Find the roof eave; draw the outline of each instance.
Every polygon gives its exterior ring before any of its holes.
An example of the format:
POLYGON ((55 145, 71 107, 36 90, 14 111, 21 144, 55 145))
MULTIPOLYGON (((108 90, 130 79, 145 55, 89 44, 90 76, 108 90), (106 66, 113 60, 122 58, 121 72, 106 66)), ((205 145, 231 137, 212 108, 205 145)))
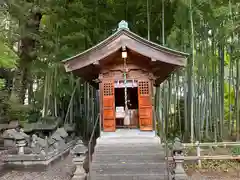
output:
POLYGON ((168 53, 170 53, 176 56, 189 57, 189 54, 187 53, 172 49, 161 45, 154 42, 148 40, 140 36, 135 33, 128 30, 123 30, 126 32, 136 40, 140 40, 147 43, 148 44, 152 46, 150 47, 156 48, 156 46, 159 50, 166 51, 168 53))
POLYGON ((61 62, 64 64, 64 65, 66 72, 70 72, 73 71, 72 69, 68 67, 68 62, 73 61, 71 60, 76 60, 76 58, 80 58, 84 56, 87 56, 87 54, 91 53, 91 52, 101 48, 102 47, 106 46, 108 44, 112 41, 116 39, 123 34, 130 37, 131 38, 152 48, 159 51, 163 51, 164 52, 172 55, 182 59, 184 63, 178 64, 176 65, 179 66, 185 67, 187 62, 187 58, 189 57, 189 54, 175 50, 165 47, 153 42, 146 39, 126 29, 122 29, 117 31, 107 38, 91 48, 84 51, 76 55, 66 59, 61 62))
POLYGON ((123 30, 121 30, 123 29, 119 30, 114 33, 107 38, 100 42, 94 46, 80 53, 68 58, 61 61, 62 62, 64 63, 72 60, 76 58, 84 55, 92 51, 93 51, 98 48, 104 45, 110 41, 116 38, 120 35, 123 30))

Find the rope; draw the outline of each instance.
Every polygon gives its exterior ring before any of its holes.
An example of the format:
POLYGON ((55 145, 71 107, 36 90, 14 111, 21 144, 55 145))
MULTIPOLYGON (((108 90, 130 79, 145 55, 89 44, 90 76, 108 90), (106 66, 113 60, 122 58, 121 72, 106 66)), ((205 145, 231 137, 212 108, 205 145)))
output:
POLYGON ((124 91, 125 105, 125 115, 127 115, 127 109, 128 111, 127 102, 127 76, 126 78, 127 74, 126 76, 127 71, 126 62, 126 58, 124 58, 124 70, 125 68, 124 77, 124 91))

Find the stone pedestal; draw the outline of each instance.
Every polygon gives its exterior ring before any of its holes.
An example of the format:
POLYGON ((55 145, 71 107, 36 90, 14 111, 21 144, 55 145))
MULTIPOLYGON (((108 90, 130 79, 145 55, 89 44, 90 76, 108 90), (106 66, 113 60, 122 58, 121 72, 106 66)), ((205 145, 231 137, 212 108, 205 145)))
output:
POLYGON ((175 138, 173 146, 173 159, 175 163, 175 168, 173 172, 174 180, 187 180, 188 178, 187 174, 185 172, 184 167, 183 169, 184 157, 183 152, 184 148, 179 138, 175 138))
POLYGON ((184 156, 181 154, 175 154, 174 157, 174 161, 176 165, 174 171, 174 176, 175 180, 187 180, 188 178, 187 174, 186 174, 184 169, 183 166, 184 160, 184 156))
POLYGON ((76 168, 76 169, 72 178, 72 180, 85 180, 86 176, 86 173, 83 167, 83 164, 86 157, 87 149, 83 144, 82 141, 78 141, 76 145, 71 152, 73 159, 73 163, 75 164, 76 168))
POLYGON ((26 145, 26 141, 24 140, 20 140, 16 142, 18 143, 16 144, 18 148, 18 153, 19 155, 24 154, 24 148, 26 145))
POLYGON ((76 171, 75 169, 74 176, 73 175, 72 180, 85 180, 86 176, 86 173, 83 167, 84 159, 85 161, 85 156, 81 156, 79 157, 75 157, 73 160, 74 165, 76 166, 76 171))

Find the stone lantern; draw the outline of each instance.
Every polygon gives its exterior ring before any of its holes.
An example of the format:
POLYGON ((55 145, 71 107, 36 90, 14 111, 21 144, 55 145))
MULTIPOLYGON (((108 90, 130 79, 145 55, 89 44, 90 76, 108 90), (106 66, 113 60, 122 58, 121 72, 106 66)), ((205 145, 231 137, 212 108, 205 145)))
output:
POLYGON ((174 179, 177 180, 187 180, 188 178, 188 176, 187 176, 183 167, 184 160, 184 156, 183 153, 184 147, 179 138, 175 138, 173 146, 173 157, 175 164, 174 175, 174 179))
POLYGON ((174 139, 173 150, 173 155, 178 154, 182 154, 184 149, 184 148, 183 144, 182 144, 180 139, 177 137, 174 139))
POLYGON ((80 140, 79 140, 76 145, 72 150, 71 152, 73 159, 73 163, 75 164, 76 168, 76 169, 73 176, 72 180, 85 180, 86 176, 86 173, 83 167, 84 161, 86 157, 86 154, 88 150, 84 145, 82 141, 80 140))
POLYGON ((17 131, 14 129, 9 129, 4 132, 3 139, 4 137, 4 142, 6 146, 10 144, 14 146, 18 147, 18 154, 24 154, 24 147, 25 147, 27 143, 26 138, 22 133, 17 131))

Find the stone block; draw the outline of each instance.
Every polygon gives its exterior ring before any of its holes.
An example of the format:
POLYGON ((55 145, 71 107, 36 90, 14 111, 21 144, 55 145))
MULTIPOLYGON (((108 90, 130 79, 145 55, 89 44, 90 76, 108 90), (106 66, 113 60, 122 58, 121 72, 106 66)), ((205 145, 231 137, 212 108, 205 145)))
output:
POLYGON ((6 139, 5 137, 4 142, 4 147, 16 147, 16 141, 13 139, 6 139))
POLYGON ((63 139, 67 137, 68 135, 68 134, 65 130, 64 128, 59 128, 56 130, 56 134, 57 132, 63 139))
POLYGON ((8 124, 8 129, 15 129, 20 127, 19 121, 10 121, 9 126, 8 124))
POLYGON ((21 140, 25 139, 25 138, 22 133, 19 132, 14 129, 9 129, 5 131, 4 130, 3 137, 4 139, 8 139, 21 140))
POLYGON ((51 138, 57 141, 59 141, 63 139, 60 135, 60 134, 56 132, 52 134, 54 135, 51 136, 51 138))

